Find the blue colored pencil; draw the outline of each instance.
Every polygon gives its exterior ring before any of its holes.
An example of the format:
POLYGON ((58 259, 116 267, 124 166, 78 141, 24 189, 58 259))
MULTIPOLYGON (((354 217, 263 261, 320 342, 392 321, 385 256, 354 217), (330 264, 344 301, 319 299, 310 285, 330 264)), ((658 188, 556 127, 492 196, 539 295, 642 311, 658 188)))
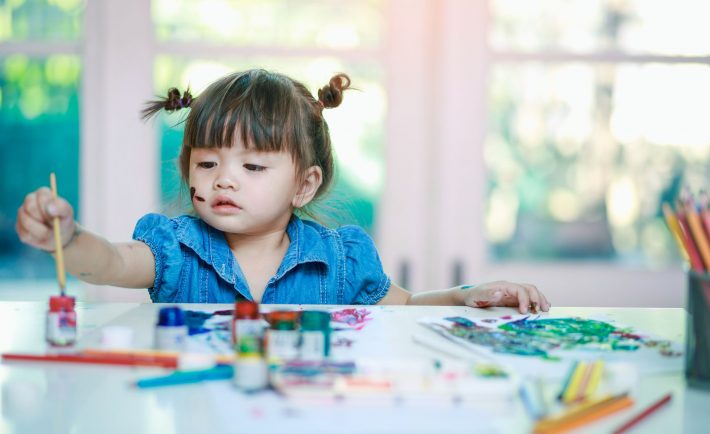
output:
POLYGON ((211 380, 219 380, 232 378, 234 374, 234 368, 230 365, 220 365, 205 370, 183 371, 176 371, 168 375, 138 380, 135 384, 138 388, 146 388, 167 386, 196 383, 211 380))
POLYGON ((541 419, 547 415, 548 411, 543 397, 541 380, 538 378, 534 379, 525 379, 521 382, 520 393, 522 400, 531 417, 535 420, 541 419))

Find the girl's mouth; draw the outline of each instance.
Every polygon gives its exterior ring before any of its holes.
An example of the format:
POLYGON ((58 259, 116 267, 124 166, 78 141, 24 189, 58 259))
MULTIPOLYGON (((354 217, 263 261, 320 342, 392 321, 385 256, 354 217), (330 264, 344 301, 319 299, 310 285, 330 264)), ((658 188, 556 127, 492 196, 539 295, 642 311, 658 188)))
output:
POLYGON ((233 201, 229 198, 225 196, 218 196, 213 200, 211 204, 211 208, 215 211, 219 213, 233 213, 242 209, 233 201))

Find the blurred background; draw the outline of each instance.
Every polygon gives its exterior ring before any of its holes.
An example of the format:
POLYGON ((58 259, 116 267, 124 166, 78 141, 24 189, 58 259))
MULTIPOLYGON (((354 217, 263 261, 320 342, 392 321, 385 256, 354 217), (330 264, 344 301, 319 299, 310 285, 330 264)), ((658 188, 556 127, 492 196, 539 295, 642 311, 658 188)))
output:
MULTIPOLYGON (((179 213, 182 207, 176 161, 182 135, 181 114, 163 115, 148 124, 138 120, 142 103, 174 86, 199 92, 214 79, 235 70, 257 67, 284 72, 316 91, 335 73, 348 72, 357 90, 347 93, 342 107, 326 112, 337 157, 337 183, 324 209, 332 224, 354 223, 363 226, 376 240, 385 268, 394 281, 414 291, 499 279, 535 282, 555 305, 626 306, 683 306, 684 284, 682 264, 662 217, 661 204, 674 199, 685 184, 695 192, 710 186, 710 3, 703 0, 349 0, 0 0, 0 300, 42 300, 56 288, 52 257, 21 245, 14 230, 16 211, 27 193, 47 183, 51 171, 57 172, 60 194, 72 202, 82 225, 113 240, 129 240, 136 220, 147 212, 179 213)), ((69 289, 84 300, 148 300, 146 291, 90 287, 73 280, 69 289)))

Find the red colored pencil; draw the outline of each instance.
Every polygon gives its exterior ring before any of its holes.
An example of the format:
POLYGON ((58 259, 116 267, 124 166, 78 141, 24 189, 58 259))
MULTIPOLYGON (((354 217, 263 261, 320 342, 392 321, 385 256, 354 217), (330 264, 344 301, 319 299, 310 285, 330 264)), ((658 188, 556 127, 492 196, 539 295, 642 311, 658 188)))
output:
POLYGON ((2 355, 3 360, 31 361, 44 362, 74 363, 95 364, 129 366, 152 366, 170 368, 177 368, 177 358, 134 355, 124 355, 120 354, 110 355, 63 354, 30 354, 6 353, 2 355))
POLYGON ((613 430, 613 434, 620 434, 626 431, 634 426, 639 422, 653 413, 663 406, 670 402, 673 394, 669 393, 662 398, 648 407, 625 423, 614 431, 613 430))
POLYGON ((703 273, 705 270, 698 250, 693 239, 693 237, 689 227, 687 218, 682 206, 681 204, 676 210, 677 219, 683 235, 683 239, 690 261, 691 268, 699 273, 703 273))

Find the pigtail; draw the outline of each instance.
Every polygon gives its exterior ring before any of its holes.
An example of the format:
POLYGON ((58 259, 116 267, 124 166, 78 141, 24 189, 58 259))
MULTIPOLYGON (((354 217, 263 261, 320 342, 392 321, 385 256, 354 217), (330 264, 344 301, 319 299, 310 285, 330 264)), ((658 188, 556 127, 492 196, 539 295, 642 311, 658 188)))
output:
POLYGON ((323 108, 334 108, 339 106, 343 99, 343 91, 350 88, 351 81, 348 75, 340 73, 331 78, 328 85, 325 86, 318 90, 318 99, 319 105, 323 108))
POLYGON ((141 112, 141 117, 145 120, 150 118, 163 109, 170 112, 190 107, 195 99, 190 92, 189 86, 181 96, 180 91, 176 88, 169 88, 167 98, 147 102, 145 107, 141 112))

